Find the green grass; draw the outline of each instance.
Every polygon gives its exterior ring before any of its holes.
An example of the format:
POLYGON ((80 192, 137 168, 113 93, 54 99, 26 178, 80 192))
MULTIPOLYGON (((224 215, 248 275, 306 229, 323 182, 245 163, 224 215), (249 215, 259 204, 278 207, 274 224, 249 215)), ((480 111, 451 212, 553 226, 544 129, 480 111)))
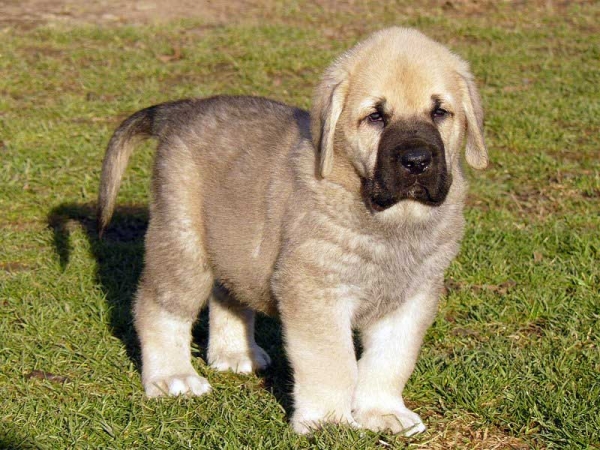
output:
MULTIPOLYGON (((207 27, 190 19, 158 26, 9 28, 3 32, 0 54, 0 447, 10 448, 358 448, 600 448, 600 172, 598 168, 600 75, 599 6, 582 3, 558 10, 502 4, 476 14, 367 4, 368 14, 320 12, 298 6, 293 14, 277 9, 268 21, 207 27), (469 59, 480 84, 487 112, 487 137, 493 166, 485 172, 473 173, 466 235, 460 255, 448 272, 448 291, 406 391, 408 402, 425 418, 430 430, 412 439, 330 427, 309 438, 295 436, 288 427, 290 377, 276 320, 261 319, 258 340, 275 361, 263 375, 247 377, 213 372, 198 358, 195 366, 213 384, 214 394, 198 399, 145 400, 139 377, 139 359, 129 308, 141 268, 152 146, 145 146, 135 154, 119 196, 120 207, 106 240, 98 242, 92 221, 103 149, 118 121, 139 108, 170 99, 219 93, 264 95, 307 108, 316 79, 332 58, 374 29, 393 24, 416 25, 469 59), (59 377, 43 380, 42 372, 59 377)), ((202 317, 195 331, 197 356, 203 356, 206 339, 206 316, 202 317)))

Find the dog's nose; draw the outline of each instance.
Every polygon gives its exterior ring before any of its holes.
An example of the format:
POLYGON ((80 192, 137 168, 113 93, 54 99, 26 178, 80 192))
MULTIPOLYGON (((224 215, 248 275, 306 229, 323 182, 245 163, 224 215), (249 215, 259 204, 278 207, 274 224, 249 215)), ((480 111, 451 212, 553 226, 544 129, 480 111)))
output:
POLYGON ((424 172, 431 163, 432 159, 432 153, 428 148, 424 147, 416 147, 403 152, 400 158, 400 162, 405 169, 407 169, 410 174, 414 175, 418 175, 424 172))

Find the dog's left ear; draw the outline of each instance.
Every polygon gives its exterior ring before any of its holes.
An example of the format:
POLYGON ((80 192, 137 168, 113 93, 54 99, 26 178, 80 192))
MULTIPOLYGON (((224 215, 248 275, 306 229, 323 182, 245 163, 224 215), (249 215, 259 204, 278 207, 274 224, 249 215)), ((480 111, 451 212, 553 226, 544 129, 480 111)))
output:
POLYGON ((334 150, 334 140, 335 132, 338 120, 342 112, 346 97, 348 86, 347 77, 347 73, 342 66, 344 61, 341 57, 328 69, 319 85, 316 89, 313 99, 313 104, 311 110, 311 131, 313 143, 318 153, 318 173, 323 178, 327 177, 331 172, 333 168, 334 150))
POLYGON ((484 114, 481 99, 473 77, 466 68, 459 73, 463 92, 463 107, 466 119, 466 146, 465 155, 467 163, 471 166, 477 169, 483 169, 487 167, 488 163, 488 154, 483 133, 483 124, 484 114))

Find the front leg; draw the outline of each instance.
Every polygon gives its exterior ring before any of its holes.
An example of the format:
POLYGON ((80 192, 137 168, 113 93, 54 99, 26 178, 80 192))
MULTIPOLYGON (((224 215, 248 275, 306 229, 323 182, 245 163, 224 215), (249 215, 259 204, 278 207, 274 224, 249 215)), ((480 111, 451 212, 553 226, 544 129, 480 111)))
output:
POLYGON ((351 313, 348 301, 333 298, 321 299, 315 303, 314 299, 297 298, 293 303, 282 302, 280 306, 281 317, 285 335, 286 349, 293 370, 294 382, 293 398, 295 411, 290 421, 296 433, 306 434, 326 423, 344 423, 356 426, 351 414, 352 396, 356 385, 357 375, 357 367, 352 336, 351 313))
POLYGON ((428 293, 417 294, 407 299, 398 309, 361 330, 363 353, 358 363, 358 381, 353 400, 353 416, 360 426, 375 431, 387 430, 396 433, 404 433, 407 437, 424 431, 425 427, 420 417, 405 406, 402 396, 402 391, 414 368, 425 332, 432 322, 437 308, 437 293, 428 293))

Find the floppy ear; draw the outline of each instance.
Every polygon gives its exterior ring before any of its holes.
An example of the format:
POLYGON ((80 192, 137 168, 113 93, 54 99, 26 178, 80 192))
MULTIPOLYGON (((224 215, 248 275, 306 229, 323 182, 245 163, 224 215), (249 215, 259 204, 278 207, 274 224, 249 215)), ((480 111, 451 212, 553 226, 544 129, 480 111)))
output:
POLYGON ((484 115, 480 97, 472 75, 468 71, 464 71, 460 75, 463 87, 463 107, 466 118, 466 126, 467 130, 465 155, 468 164, 477 169, 483 169, 487 167, 488 163, 488 155, 483 134, 483 119, 484 115))
POLYGON ((319 163, 318 172, 323 179, 330 174, 333 167, 334 148, 334 138, 337 123, 342 111, 346 97, 348 84, 346 72, 335 64, 327 71, 321 83, 316 89, 311 110, 311 130, 313 143, 318 152, 319 158, 318 165, 319 163))

